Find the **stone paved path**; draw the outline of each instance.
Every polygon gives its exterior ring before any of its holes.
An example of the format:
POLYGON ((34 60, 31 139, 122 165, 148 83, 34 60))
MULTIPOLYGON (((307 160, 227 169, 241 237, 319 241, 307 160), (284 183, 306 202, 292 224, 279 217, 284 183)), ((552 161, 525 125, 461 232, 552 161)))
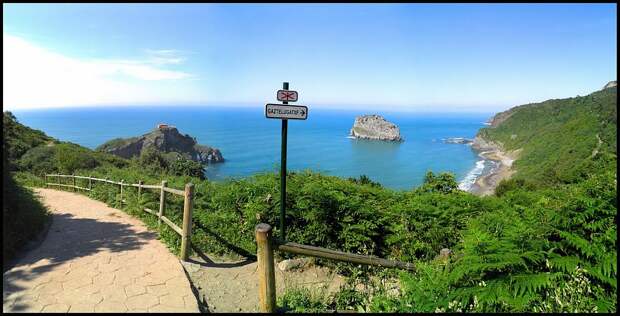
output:
POLYGON ((44 189, 34 189, 53 213, 53 222, 46 238, 40 246, 26 254, 14 267, 3 274, 3 312, 199 312, 198 304, 180 262, 156 237, 156 233, 149 232, 143 223, 121 211, 109 207, 105 204, 75 193, 44 189))

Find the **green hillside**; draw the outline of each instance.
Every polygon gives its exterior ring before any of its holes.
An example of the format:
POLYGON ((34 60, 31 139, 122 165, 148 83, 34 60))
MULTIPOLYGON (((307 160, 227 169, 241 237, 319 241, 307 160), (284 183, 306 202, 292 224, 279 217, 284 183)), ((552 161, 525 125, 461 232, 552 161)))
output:
POLYGON ((24 245, 41 231, 49 219, 49 213, 45 208, 35 197, 32 191, 15 182, 10 172, 15 168, 15 160, 32 148, 54 140, 40 131, 31 129, 18 123, 13 115, 8 112, 4 112, 3 119, 3 196, 2 200, 3 210, 3 271, 7 264, 24 245))
POLYGON ((480 130, 479 135, 486 139, 502 143, 506 150, 522 149, 519 158, 513 165, 517 172, 513 178, 528 180, 538 184, 551 185, 562 183, 573 183, 581 181, 592 175, 616 168, 617 146, 617 87, 612 87, 584 96, 565 99, 554 99, 539 103, 519 106, 497 116, 510 116, 496 127, 488 127, 480 130))

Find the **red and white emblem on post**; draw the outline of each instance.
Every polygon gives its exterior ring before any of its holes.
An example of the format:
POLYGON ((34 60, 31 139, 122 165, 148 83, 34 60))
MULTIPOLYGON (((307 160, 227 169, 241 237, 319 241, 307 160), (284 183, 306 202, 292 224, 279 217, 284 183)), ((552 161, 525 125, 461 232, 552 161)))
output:
POLYGON ((297 91, 289 90, 278 90, 277 93, 277 100, 279 101, 294 102, 298 100, 298 95, 297 91))

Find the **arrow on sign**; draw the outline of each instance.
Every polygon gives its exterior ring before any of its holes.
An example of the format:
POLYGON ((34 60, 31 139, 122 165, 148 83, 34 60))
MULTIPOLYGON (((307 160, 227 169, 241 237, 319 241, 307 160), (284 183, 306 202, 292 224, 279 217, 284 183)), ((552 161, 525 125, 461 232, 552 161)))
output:
POLYGON ((266 104, 265 112, 266 118, 283 119, 292 119, 303 120, 307 119, 308 110, 306 106, 295 105, 273 104, 266 104))

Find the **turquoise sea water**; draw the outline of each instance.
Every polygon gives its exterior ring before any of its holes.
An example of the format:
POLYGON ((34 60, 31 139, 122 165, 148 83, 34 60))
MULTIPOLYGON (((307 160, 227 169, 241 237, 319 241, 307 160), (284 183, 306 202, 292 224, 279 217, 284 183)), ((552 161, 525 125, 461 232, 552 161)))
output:
MULTIPOLYGON (((414 113, 376 112, 399 126, 404 142, 399 143, 358 140, 347 138, 350 129, 357 115, 374 113, 369 111, 310 109, 308 119, 304 121, 289 121, 288 136, 288 170, 310 169, 342 177, 358 176, 364 174, 388 187, 396 189, 410 189, 421 184, 426 170, 454 172, 458 181, 471 182, 484 166, 480 158, 468 145, 443 143, 441 138, 456 137, 472 138, 492 113, 426 114, 414 113)), ((41 130, 55 138, 76 143, 93 149, 109 139, 142 135, 155 128, 158 123, 166 123, 176 126, 181 133, 194 136, 200 144, 210 145, 220 149, 226 161, 220 164, 209 165, 205 171, 209 179, 217 181, 232 177, 244 177, 258 172, 279 170, 281 124, 280 120, 266 119, 262 108, 201 107, 189 106, 185 107, 131 107, 77 108, 13 111, 18 120, 25 125, 41 130)))

